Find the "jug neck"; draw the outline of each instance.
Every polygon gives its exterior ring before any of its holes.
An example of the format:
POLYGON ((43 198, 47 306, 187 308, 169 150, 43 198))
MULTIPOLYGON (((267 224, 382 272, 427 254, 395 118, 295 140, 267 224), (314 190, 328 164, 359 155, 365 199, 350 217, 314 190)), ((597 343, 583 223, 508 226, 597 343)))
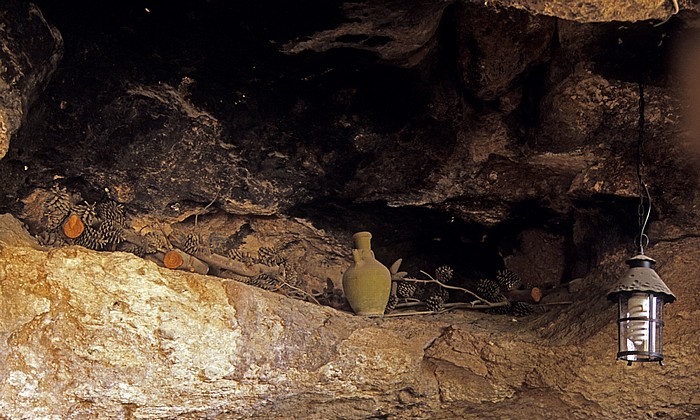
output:
POLYGON ((371 238, 372 236, 370 232, 358 232, 353 235, 354 247, 355 249, 364 250, 371 250, 371 238))

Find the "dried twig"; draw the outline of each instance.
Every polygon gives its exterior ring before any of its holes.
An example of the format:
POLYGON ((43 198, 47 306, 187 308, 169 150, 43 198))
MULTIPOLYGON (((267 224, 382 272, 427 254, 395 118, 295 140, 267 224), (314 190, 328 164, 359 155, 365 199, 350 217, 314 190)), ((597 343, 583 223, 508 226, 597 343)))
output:
POLYGON ((404 278, 401 280, 410 282, 421 283, 434 283, 444 288, 448 289, 457 290, 465 293, 472 296, 490 307, 502 306, 503 305, 493 303, 483 298, 471 291, 465 288, 454 286, 446 285, 435 279, 427 273, 423 271, 420 272, 429 277, 429 280, 416 279, 410 278, 404 278))
POLYGON ((507 293, 508 300, 512 302, 524 302, 539 303, 543 296, 542 290, 537 287, 532 287, 534 288, 523 290, 512 290, 507 293))
MULTIPOLYGON (((470 309, 477 310, 490 309, 496 307, 500 307, 505 306, 510 303, 506 301, 495 303, 490 303, 487 305, 475 305, 471 303, 461 302, 457 302, 445 304, 443 308, 439 311, 416 311, 400 312, 388 314, 384 315, 384 317, 394 317, 418 315, 422 315, 439 314, 447 312, 453 309, 470 309)), ((415 304, 410 306, 416 306, 415 304)))
POLYGON ((312 301, 318 305, 321 305, 318 301, 311 293, 307 292, 302 289, 292 285, 280 279, 279 281, 284 285, 292 289, 302 293, 304 295, 309 297, 312 301))
POLYGON ((165 258, 167 254, 160 251, 158 251, 152 254, 145 256, 145 259, 153 261, 160 265, 173 269, 177 269, 205 275, 209 273, 210 267, 199 259, 183 251, 177 249, 169 252, 177 253, 181 260, 180 264, 176 266, 168 266, 171 264, 166 264, 165 258))
POLYGON ((198 222, 198 216, 203 213, 211 206, 215 203, 218 197, 221 190, 222 189, 219 189, 210 203, 208 204, 202 209, 195 214, 194 226, 196 229, 198 222))
POLYGON ((444 309, 441 311, 446 311, 452 309, 472 309, 476 310, 489 309, 496 307, 501 307, 506 306, 511 303, 507 301, 501 301, 503 302, 492 303, 485 305, 476 305, 472 303, 463 302, 459 302, 449 303, 444 305, 444 309))
POLYGON ((400 303, 396 305, 396 309, 403 308, 413 307, 418 306, 425 305, 425 303, 421 301, 416 299, 412 299, 411 301, 400 303))
POLYGON ((226 269, 238 275, 246 277, 255 277, 262 274, 268 275, 276 280, 281 281, 280 271, 279 267, 272 267, 262 264, 249 264, 242 263, 215 253, 212 253, 208 255, 198 254, 197 257, 207 263, 220 269, 226 269))
MULTIPOLYGON (((392 313, 384 315, 384 317, 393 317, 430 314, 439 314, 447 312, 453 309, 467 309, 478 310, 489 309, 497 307, 507 306, 510 302, 506 301, 502 301, 502 302, 483 304, 479 305, 479 304, 463 302, 457 302, 444 304, 443 309, 436 311, 413 311, 392 313)), ((424 302, 409 302, 405 303, 399 304, 395 308, 406 308, 426 305, 424 302)), ((478 300, 474 302, 481 302, 484 300, 478 300)))
POLYGON ((411 311, 407 312, 400 312, 382 315, 378 315, 377 317, 384 317, 382 318, 393 317, 409 316, 418 315, 425 315, 436 314, 439 312, 429 311, 411 311))
MULTIPOLYGON (((228 270, 238 275, 246 277, 255 277, 259 275, 264 274, 278 281, 282 281, 281 270, 279 266, 268 266, 260 263, 248 264, 214 253, 209 253, 205 254, 200 252, 195 255, 200 260, 218 269, 223 269, 228 270)), ((169 239, 175 248, 182 250, 184 246, 183 240, 177 235, 171 235, 169 239)))

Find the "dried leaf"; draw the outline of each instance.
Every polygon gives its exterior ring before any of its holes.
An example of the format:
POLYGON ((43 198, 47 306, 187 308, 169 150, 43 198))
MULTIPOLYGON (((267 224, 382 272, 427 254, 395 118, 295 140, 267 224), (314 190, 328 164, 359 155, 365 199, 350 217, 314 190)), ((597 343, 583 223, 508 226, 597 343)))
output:
POLYGON ((402 262, 402 258, 398 258, 391 266, 390 269, 390 273, 394 274, 398 273, 398 271, 400 267, 402 262))

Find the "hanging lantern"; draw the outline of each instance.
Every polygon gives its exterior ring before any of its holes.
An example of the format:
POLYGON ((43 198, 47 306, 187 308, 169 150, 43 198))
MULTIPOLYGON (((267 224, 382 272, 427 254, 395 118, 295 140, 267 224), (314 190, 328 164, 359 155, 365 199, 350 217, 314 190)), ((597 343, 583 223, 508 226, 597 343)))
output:
POLYGON ((634 362, 657 362, 661 364, 664 358, 662 349, 663 329, 663 307, 665 303, 672 303, 676 298, 652 267, 655 261, 641 253, 627 261, 630 268, 628 272, 608 294, 609 299, 618 303, 618 348, 617 359, 627 361, 629 366, 634 362))

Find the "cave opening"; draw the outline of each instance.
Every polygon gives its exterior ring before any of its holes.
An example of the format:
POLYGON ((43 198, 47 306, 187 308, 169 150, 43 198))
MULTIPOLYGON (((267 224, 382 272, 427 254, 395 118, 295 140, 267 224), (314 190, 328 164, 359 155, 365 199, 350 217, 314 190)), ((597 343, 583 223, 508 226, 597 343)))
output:
MULTIPOLYGON (((576 28, 514 10, 505 15, 504 26, 484 29, 477 24, 494 17, 492 9, 449 5, 436 25, 423 60, 413 67, 377 57, 396 40, 389 36, 362 36, 348 32, 333 38, 342 48, 281 54, 284 43, 312 41, 312 34, 364 19, 344 17, 337 3, 282 5, 286 15, 261 13, 266 6, 139 1, 109 4, 111 12, 85 2, 70 2, 66 8, 39 3, 65 36, 65 55, 44 95, 38 100, 3 164, 5 177, 3 210, 22 214, 22 200, 35 188, 59 185, 93 203, 111 200, 124 203, 134 216, 164 217, 192 228, 194 214, 213 199, 211 210, 234 216, 251 210, 227 201, 253 201, 251 217, 301 217, 345 242, 352 231, 369 230, 375 234, 375 246, 387 265, 403 257, 404 269, 416 274, 448 264, 456 270, 458 284, 469 287, 511 266, 536 273, 527 283, 553 287, 587 275, 600 257, 591 232, 602 228, 621 238, 633 233, 619 207, 629 198, 578 200, 560 199, 560 184, 570 183, 580 163, 559 162, 553 169, 527 164, 528 155, 566 152, 584 143, 556 141, 546 111, 552 105, 551 94, 580 53, 569 46, 576 32, 596 32, 594 27, 576 28), (419 198, 439 178, 462 172, 453 189, 442 187, 447 199, 419 198), (542 251, 534 243, 547 243, 553 251, 539 263, 544 266, 533 270, 532 256, 542 251), (508 48, 531 49, 532 56, 509 61, 501 54, 508 48), (473 131, 494 137, 493 126, 501 139, 493 142, 474 137, 473 131), (527 35, 525 41, 508 36, 510 30, 527 35), (500 203, 499 187, 510 196, 500 203), (590 223, 588 212, 605 222, 590 223), (505 37, 502 44, 492 42, 496 35, 505 37)), ((645 34, 619 43, 620 52, 590 48, 598 72, 616 80, 669 52, 665 47, 642 54, 653 41, 669 37, 670 29, 613 28, 607 23, 593 39, 606 44, 631 31, 645 34)), ((255 230, 244 224, 225 241, 239 245, 255 230)), ((651 77, 663 73, 657 65, 651 77)))

